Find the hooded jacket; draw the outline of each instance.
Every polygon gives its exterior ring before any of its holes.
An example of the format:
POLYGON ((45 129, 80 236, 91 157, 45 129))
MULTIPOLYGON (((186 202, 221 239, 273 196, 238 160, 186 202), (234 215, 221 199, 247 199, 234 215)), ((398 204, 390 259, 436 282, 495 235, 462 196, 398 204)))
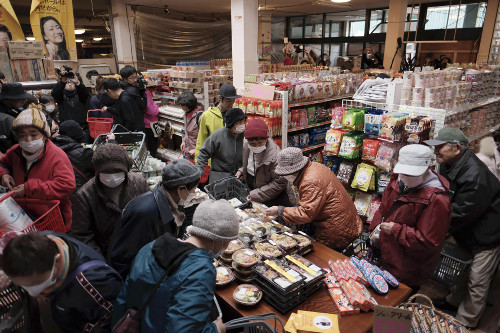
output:
POLYGON ((450 183, 450 196, 452 204, 452 217, 449 231, 461 246, 469 248, 474 247, 479 247, 485 249, 489 249, 495 247, 500 244, 500 181, 488 170, 487 166, 478 159, 469 149, 464 149, 460 158, 453 166, 441 165, 440 172, 450 183))
POLYGON ((89 110, 100 109, 107 107, 107 112, 101 112, 97 115, 90 115, 92 116, 96 116, 104 118, 111 118, 115 114, 116 110, 115 108, 116 100, 112 98, 108 95, 106 91, 94 95, 90 99, 89 106, 89 110))
POLYGON ((73 204, 76 196, 76 192, 88 181, 93 178, 95 173, 92 162, 93 150, 88 148, 84 148, 81 144, 69 137, 64 135, 61 135, 51 138, 52 142, 66 153, 72 165, 76 183, 75 191, 71 194, 70 199, 73 204))
POLYGON ((145 128, 151 128, 151 122, 155 122, 158 121, 159 108, 158 107, 153 100, 150 92, 146 90, 147 106, 144 113, 144 120, 145 128))
MULTIPOLYGON (((114 302, 122 284, 121 278, 113 268, 107 265, 98 265, 87 268, 62 289, 58 289, 48 296, 51 304, 52 318, 64 331, 73 333, 86 332, 101 333, 110 332, 110 325, 114 302)), ((44 231, 43 233, 61 238, 68 245, 70 266, 69 272, 76 270, 80 265, 93 260, 105 261, 102 256, 89 247, 68 235, 44 231)))
POLYGON ((120 95, 117 102, 114 123, 119 124, 123 126, 130 131, 144 131, 145 127, 144 120, 144 113, 145 107, 141 109, 142 105, 139 101, 141 100, 139 96, 133 95, 127 90, 124 90, 120 95))
POLYGON ((500 181, 500 151, 498 150, 493 138, 494 137, 486 137, 480 141, 480 151, 476 155, 488 168, 500 181))
POLYGON ((63 217, 67 233, 72 228, 72 216, 71 203, 68 197, 74 192, 75 186, 75 180, 71 163, 67 156, 62 150, 49 140, 45 141, 45 147, 39 159, 34 162, 29 170, 26 170, 26 160, 22 154, 22 150, 17 143, 5 153, 0 159, 0 177, 6 174, 10 174, 14 179, 16 185, 24 184, 27 198, 46 200, 60 200, 60 210, 63 217))
POLYGON ((298 207, 285 207, 282 212, 281 216, 285 223, 292 224, 304 224, 312 222, 315 228, 317 241, 334 249, 341 249, 358 237, 361 233, 362 229, 362 222, 351 199, 344 188, 335 175, 329 168, 321 164, 314 162, 308 162, 297 177, 293 184, 297 189, 298 197, 298 207))
POLYGON ((214 106, 215 107, 211 107, 202 114, 200 118, 199 125, 198 136, 196 142, 195 161, 199 160, 198 159, 199 152, 202 147, 209 136, 211 135, 217 130, 224 127, 224 120, 221 112, 218 107, 214 106))
POLYGON ((369 230, 373 231, 381 222, 395 222, 389 235, 381 231, 379 241, 381 254, 383 263, 382 267, 386 269, 402 282, 410 286, 415 287, 420 285, 431 276, 438 261, 451 218, 451 203, 448 195, 449 183, 445 178, 431 171, 430 178, 439 179, 437 185, 431 182, 409 192, 401 193, 398 181, 399 174, 392 174, 391 179, 384 192, 381 204, 370 225, 369 230), (394 204, 399 206, 388 216, 394 204))
POLYGON ((108 251, 115 226, 120 223, 124 207, 134 198, 150 190, 145 179, 142 175, 129 171, 120 194, 119 206, 107 197, 102 188, 103 186, 96 176, 89 181, 77 192, 74 210, 74 221, 71 235, 96 250, 107 258, 108 251))
POLYGON ((0 101, 0 151, 5 154, 7 150, 11 148, 15 144, 18 142, 12 130, 12 124, 15 119, 19 113, 3 103, 3 101, 0 101))
POLYGON ((191 332, 218 333, 217 329, 211 318, 212 302, 215 291, 216 272, 213 263, 213 259, 206 250, 197 248, 192 244, 178 240, 167 234, 143 247, 137 255, 133 263, 131 271, 118 295, 113 313, 112 322, 116 323, 125 313, 128 308, 133 308, 137 309, 144 303, 155 284, 159 281, 168 268, 172 269, 167 278, 162 282, 141 318, 140 332, 191 332))
POLYGON ((89 98, 89 92, 82 82, 76 87, 74 93, 69 93, 65 92, 65 83, 59 80, 52 91, 52 95, 58 104, 60 122, 68 120, 73 120, 80 124, 84 128, 88 128, 87 119, 87 105, 89 98))
POLYGON ((200 150, 197 161, 197 166, 202 170, 211 158, 211 171, 226 172, 235 175, 239 168, 242 167, 242 156, 244 133, 239 134, 235 137, 226 126, 217 130, 211 135, 207 139, 200 150))

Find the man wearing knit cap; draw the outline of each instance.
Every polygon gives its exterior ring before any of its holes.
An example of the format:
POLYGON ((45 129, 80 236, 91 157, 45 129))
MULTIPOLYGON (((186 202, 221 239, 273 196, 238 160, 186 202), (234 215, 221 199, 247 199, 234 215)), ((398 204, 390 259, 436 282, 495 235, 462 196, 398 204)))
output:
POLYGON ((123 147, 113 143, 108 143, 97 148, 93 155, 92 161, 96 176, 90 180, 77 192, 74 210, 74 221, 71 235, 93 248, 108 259, 108 252, 113 236, 114 229, 121 223, 122 211, 130 200, 150 190, 145 179, 141 174, 130 172, 132 165, 132 161, 127 152, 123 147))
POLYGON ((75 181, 71 164, 66 154, 49 140, 50 130, 43 113, 37 109, 26 109, 20 113, 13 122, 12 128, 20 143, 11 147, 0 159, 0 175, 3 186, 14 192, 14 197, 23 197, 47 200, 60 200, 60 207, 67 232, 71 229, 72 219, 71 203, 69 197, 75 188, 75 181))
POLYGON ((297 203, 296 207, 273 206, 266 211, 267 215, 274 216, 278 215, 280 220, 289 224, 306 224, 311 223, 314 229, 316 239, 321 243, 335 249, 342 249, 360 235, 362 230, 362 222, 350 197, 333 172, 322 164, 309 161, 308 157, 304 156, 300 148, 287 148, 278 153, 278 163, 275 172, 288 180, 292 186, 297 203))
POLYGON ((248 122, 245 132, 245 140, 243 144, 243 165, 236 174, 237 178, 243 179, 251 190, 248 197, 249 201, 253 201, 263 203, 269 206, 278 205, 287 206, 291 205, 287 190, 288 181, 274 172, 277 164, 277 157, 280 149, 271 137, 269 139, 269 130, 267 124, 261 119, 254 119, 248 122))
POLYGON ((114 323, 123 316, 129 308, 139 308, 145 301, 151 291, 151 286, 160 283, 159 287, 141 318, 141 330, 151 332, 226 332, 225 326, 220 318, 211 318, 212 308, 212 301, 215 293, 216 271, 212 263, 215 255, 224 251, 229 243, 238 237, 239 224, 237 215, 233 207, 225 200, 207 200, 199 205, 194 214, 193 223, 187 230, 190 236, 184 241, 177 239, 169 234, 165 234, 142 248, 134 261, 131 271, 124 284, 116 301, 112 321, 114 323))
POLYGON ((242 110, 237 107, 226 112, 225 117, 226 127, 218 129, 206 140, 199 152, 196 165, 203 171, 210 158, 212 162, 210 171, 209 182, 211 183, 226 177, 234 176, 238 170, 242 165, 242 157, 243 141, 244 137, 246 116, 242 110))
POLYGON ((162 182, 152 190, 132 200, 125 208, 122 215, 122 227, 117 231, 115 240, 111 246, 110 264, 125 278, 129 271, 133 260, 137 253, 143 246, 166 233, 181 238, 185 235, 187 221, 184 209, 194 204, 195 192, 201 176, 199 169, 192 163, 187 160, 180 159, 168 164, 162 170, 162 182))

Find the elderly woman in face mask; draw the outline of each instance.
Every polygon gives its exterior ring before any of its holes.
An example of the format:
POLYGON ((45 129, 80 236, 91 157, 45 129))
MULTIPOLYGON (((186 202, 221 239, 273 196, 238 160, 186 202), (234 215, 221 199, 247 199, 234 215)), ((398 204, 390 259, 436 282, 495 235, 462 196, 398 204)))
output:
POLYGON ((261 119, 253 119, 247 124, 245 132, 245 140, 243 144, 243 165, 236 174, 237 178, 245 180, 247 185, 251 189, 248 200, 263 203, 269 206, 279 205, 286 206, 291 206, 287 190, 288 181, 274 172, 277 165, 277 157, 280 149, 270 136, 267 124, 261 119))
POLYGON ((2 185, 14 191, 14 197, 24 197, 48 200, 60 200, 60 208, 68 232, 71 228, 72 220, 71 204, 68 196, 75 190, 75 181, 71 164, 66 154, 49 140, 50 132, 45 116, 42 112, 36 109, 26 109, 20 113, 14 121, 12 126, 19 143, 10 148, 0 159, 0 174, 2 185))

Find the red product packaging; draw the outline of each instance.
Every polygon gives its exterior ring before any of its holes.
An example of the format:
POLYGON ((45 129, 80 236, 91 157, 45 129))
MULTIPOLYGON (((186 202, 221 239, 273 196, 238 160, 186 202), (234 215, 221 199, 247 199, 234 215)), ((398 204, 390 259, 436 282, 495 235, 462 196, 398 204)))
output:
POLYGON ((338 281, 343 280, 347 281, 349 278, 347 274, 344 271, 338 264, 339 263, 332 261, 334 260, 329 260, 329 262, 328 263, 332 271, 332 274, 335 276, 338 281))
POLYGON ((355 275, 355 280, 363 285, 368 286, 369 286, 369 282, 365 279, 363 274, 362 273, 350 260, 346 259, 345 261, 344 259, 344 264, 346 267, 351 273, 355 275))
POLYGON ((349 301, 347 297, 343 294, 341 289, 339 288, 333 288, 328 290, 332 299, 339 311, 340 316, 359 314, 360 313, 360 309, 353 306, 349 301))
POLYGON ((340 286, 338 282, 334 276, 330 273, 327 273, 324 279, 325 284, 326 284, 329 289, 334 288, 340 288, 340 286))
POLYGON ((355 285, 357 288, 361 293, 367 300, 367 304, 373 311, 375 305, 378 305, 378 303, 365 286, 357 282, 355 282, 355 285))
POLYGON ((370 309, 366 304, 365 306, 366 298, 362 297, 360 292, 355 289, 352 284, 355 281, 340 281, 339 283, 341 287, 342 290, 349 300, 351 304, 355 306, 360 308, 361 310, 366 312, 370 310, 370 309))
POLYGON ((361 291, 357 288, 358 283, 356 281, 352 280, 348 282, 348 288, 349 288, 352 295, 357 299, 359 303, 359 307, 364 311, 366 312, 374 308, 370 306, 370 302, 368 298, 365 297, 361 291))
POLYGON ((379 141, 375 139, 364 139, 363 142, 362 155, 362 159, 370 162, 374 162, 376 157, 379 146, 379 141))

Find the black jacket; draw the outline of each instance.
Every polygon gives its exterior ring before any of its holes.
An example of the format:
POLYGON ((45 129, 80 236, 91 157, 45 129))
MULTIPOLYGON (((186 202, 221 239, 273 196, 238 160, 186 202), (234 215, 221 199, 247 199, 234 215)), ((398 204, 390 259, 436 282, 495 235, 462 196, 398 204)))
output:
POLYGON ((61 122, 68 120, 73 120, 79 123, 82 128, 88 128, 87 119, 87 105, 89 97, 89 93, 86 87, 81 82, 76 88, 76 94, 69 96, 64 92, 65 83, 59 80, 52 91, 52 95, 59 106, 59 117, 61 122))
MULTIPOLYGON (((48 296, 51 302, 52 317, 64 332, 85 332, 102 333, 111 331, 110 324, 114 302, 122 285, 122 281, 119 275, 112 267, 105 265, 99 265, 87 268, 62 289, 58 289, 48 296)), ((83 263, 94 260, 104 261, 104 258, 90 247, 65 234, 43 231, 47 235, 52 235, 63 239, 69 249, 69 274, 77 269, 83 263)))
POLYGON ((76 183, 76 189, 70 197, 72 204, 74 204, 76 193, 85 183, 94 177, 95 173, 92 162, 93 150, 88 148, 84 148, 81 144, 69 137, 64 135, 61 135, 51 138, 52 142, 64 151, 67 155, 73 167, 76 183))
POLYGON ((89 110, 98 109, 102 109, 103 107, 107 107, 107 112, 96 115, 90 115, 93 116, 97 116, 107 118, 111 116, 115 117, 116 109, 115 105, 117 101, 109 96, 106 92, 102 92, 95 95, 90 98, 89 106, 89 110))
POLYGON ((131 131, 145 131, 144 119, 144 115, 145 107, 143 108, 140 96, 136 95, 132 95, 129 91, 125 90, 120 94, 118 101, 116 115, 114 123, 117 123, 122 125, 126 128, 131 131))
POLYGON ((0 152, 4 153, 15 144, 18 142, 12 130, 12 124, 15 119, 19 113, 17 111, 6 105, 0 100, 0 152))
POLYGON ((452 203, 452 219, 450 225, 450 232, 461 246, 468 247, 492 248, 500 244, 500 182, 480 160, 470 151, 470 150, 465 149, 460 159, 453 166, 449 167, 442 165, 439 172, 450 182, 450 195, 452 203))

